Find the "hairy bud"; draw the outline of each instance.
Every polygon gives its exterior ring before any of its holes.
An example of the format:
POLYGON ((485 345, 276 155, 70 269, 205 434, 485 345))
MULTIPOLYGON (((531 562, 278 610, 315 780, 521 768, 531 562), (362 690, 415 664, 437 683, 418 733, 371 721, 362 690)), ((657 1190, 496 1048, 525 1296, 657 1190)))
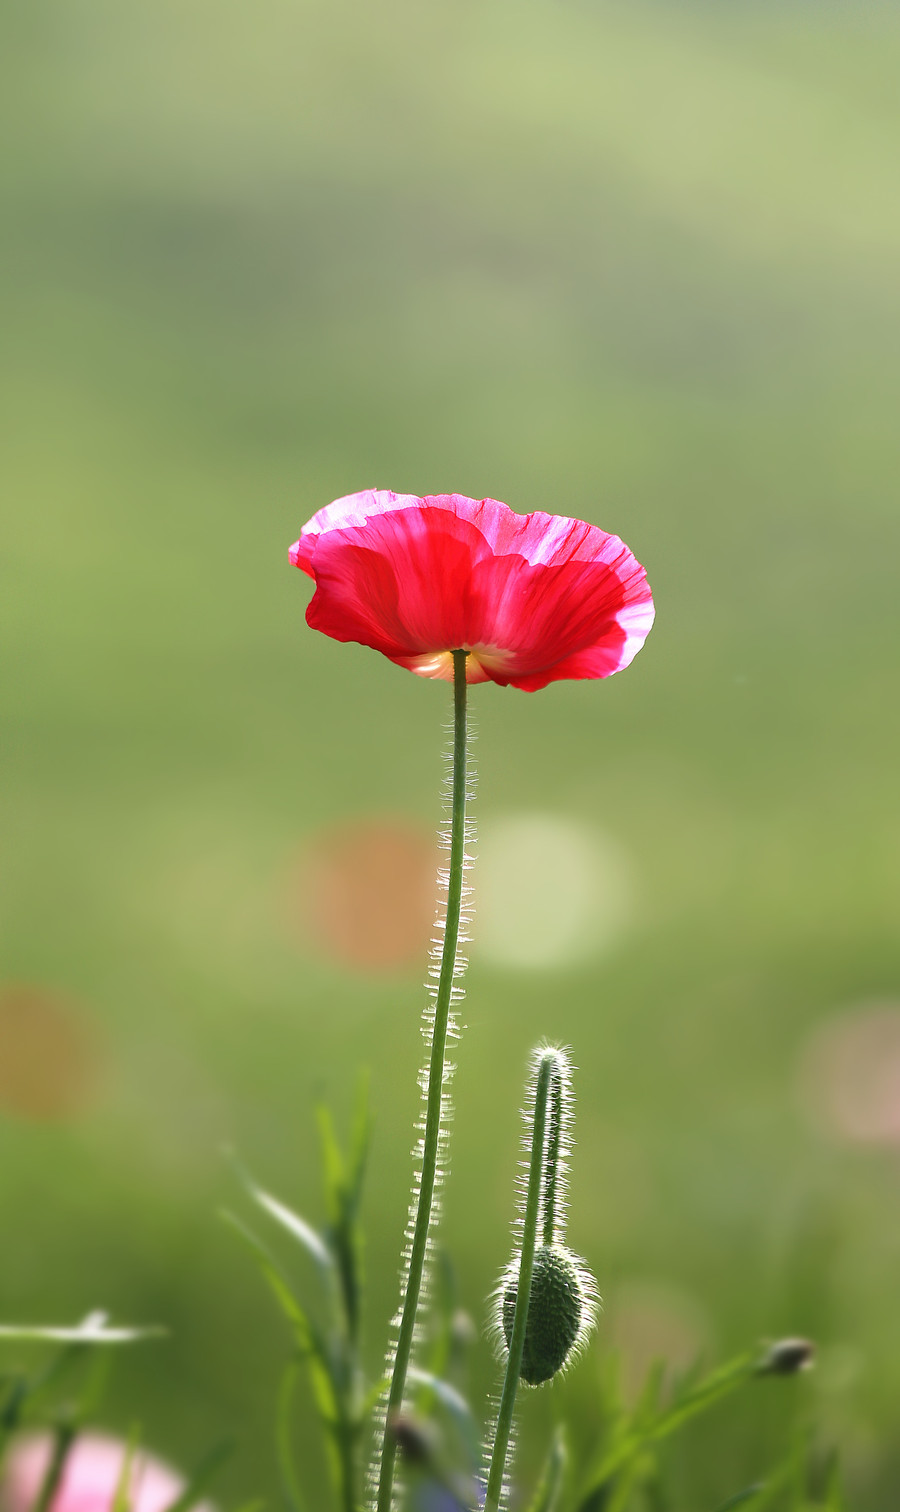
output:
MULTIPOLYGON (((589 1290, 584 1272, 576 1258, 561 1245, 544 1245, 536 1248, 520 1376, 528 1385, 538 1385, 549 1380, 563 1368, 580 1336, 585 1315, 590 1306, 589 1290)), ((508 1348, 511 1343, 518 1288, 518 1263, 514 1261, 514 1273, 506 1280, 502 1298, 502 1327, 508 1348)))
MULTIPOLYGON (((595 1324, 598 1298, 594 1279, 585 1265, 565 1244, 567 1170, 573 1113, 572 1074, 568 1055, 559 1048, 543 1045, 533 1054, 524 1112, 524 1148, 530 1155, 530 1189, 539 1199, 533 1210, 534 1244, 530 1291, 518 1379, 531 1386, 549 1381, 576 1358, 595 1324)), ((499 1354, 512 1353, 523 1246, 526 1236, 526 1205, 520 1202, 518 1223, 520 1242, 494 1294, 492 1328, 499 1354)))

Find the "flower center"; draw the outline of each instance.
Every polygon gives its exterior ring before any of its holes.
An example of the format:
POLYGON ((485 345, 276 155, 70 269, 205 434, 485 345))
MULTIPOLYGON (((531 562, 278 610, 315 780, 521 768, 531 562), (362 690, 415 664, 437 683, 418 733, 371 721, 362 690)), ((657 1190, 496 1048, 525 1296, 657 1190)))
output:
MULTIPOLYGON (((466 651, 466 681, 471 684, 489 680, 493 671, 502 671, 508 664, 512 653, 495 646, 476 645, 460 647, 466 651)), ((452 681, 454 675, 453 650, 426 652, 415 658, 412 669, 420 676, 448 681, 452 681)))

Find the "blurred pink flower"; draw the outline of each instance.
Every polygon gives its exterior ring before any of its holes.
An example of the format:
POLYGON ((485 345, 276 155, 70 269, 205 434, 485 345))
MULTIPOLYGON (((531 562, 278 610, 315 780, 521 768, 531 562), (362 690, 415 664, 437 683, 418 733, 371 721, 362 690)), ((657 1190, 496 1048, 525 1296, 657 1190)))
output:
MULTIPOLYGON (((123 1469, 127 1448, 123 1442, 113 1437, 96 1433, 86 1433, 75 1441, 66 1460, 60 1482, 48 1512, 110 1512, 123 1469)), ((8 1454, 0 1483, 0 1500, 4 1512, 30 1512, 38 1496, 49 1465, 53 1448, 53 1435, 43 1432, 18 1439, 8 1454)), ((133 1456, 129 1485, 129 1505, 132 1512, 165 1512, 185 1490, 185 1482, 176 1471, 157 1458, 138 1450, 133 1456)))

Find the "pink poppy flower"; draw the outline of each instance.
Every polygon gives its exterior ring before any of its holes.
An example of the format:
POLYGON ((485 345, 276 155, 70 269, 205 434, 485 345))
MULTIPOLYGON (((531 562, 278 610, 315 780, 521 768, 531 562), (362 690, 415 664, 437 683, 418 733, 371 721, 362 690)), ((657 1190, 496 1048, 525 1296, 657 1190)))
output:
MULTIPOLYGON (((111 1512, 126 1457, 126 1445, 113 1437, 97 1433, 87 1433, 77 1438, 67 1456, 58 1488, 51 1502, 50 1512, 111 1512)), ((0 1504, 5 1512, 30 1512, 37 1499, 49 1466, 53 1449, 53 1436, 49 1433, 36 1433, 19 1439, 9 1452, 0 1484, 0 1504)), ((164 1512, 173 1505, 185 1489, 185 1481, 165 1463, 143 1451, 138 1451, 132 1458, 127 1499, 131 1512, 164 1512)), ((199 1512, 213 1512, 208 1503, 199 1512)))
POLYGON ((339 499, 314 515, 290 550, 290 561, 314 579, 317 588, 307 610, 307 623, 338 640, 361 642, 422 677, 453 679, 452 650, 467 650, 467 682, 491 681, 532 691, 560 679, 603 678, 629 665, 654 622, 653 601, 643 568, 619 538, 583 521, 537 512, 523 517, 495 499, 474 500, 457 494, 420 497, 372 489, 339 499))

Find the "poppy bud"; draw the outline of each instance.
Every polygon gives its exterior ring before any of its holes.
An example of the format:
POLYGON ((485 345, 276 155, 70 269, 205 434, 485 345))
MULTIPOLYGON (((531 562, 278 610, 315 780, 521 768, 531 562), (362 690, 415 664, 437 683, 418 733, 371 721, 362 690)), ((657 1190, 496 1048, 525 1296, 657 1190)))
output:
MULTIPOLYGON (((563 1368, 582 1333, 583 1320, 590 1309, 591 1288, 586 1283, 585 1274, 575 1256, 561 1245, 542 1245, 535 1250, 531 1287, 520 1376, 527 1384, 537 1385, 548 1381, 563 1368)), ((518 1262, 514 1261, 502 1294, 502 1327, 508 1348, 511 1342, 517 1297, 518 1262)))
POLYGON ((437 1443, 434 1429, 430 1424, 409 1413, 395 1413, 388 1419, 387 1431, 396 1442, 406 1464, 417 1466, 430 1466, 435 1458, 437 1443))
POLYGON ((815 1347, 813 1343, 803 1338, 787 1338, 770 1345, 758 1366, 759 1374, 792 1375, 811 1367, 815 1354, 815 1347))

